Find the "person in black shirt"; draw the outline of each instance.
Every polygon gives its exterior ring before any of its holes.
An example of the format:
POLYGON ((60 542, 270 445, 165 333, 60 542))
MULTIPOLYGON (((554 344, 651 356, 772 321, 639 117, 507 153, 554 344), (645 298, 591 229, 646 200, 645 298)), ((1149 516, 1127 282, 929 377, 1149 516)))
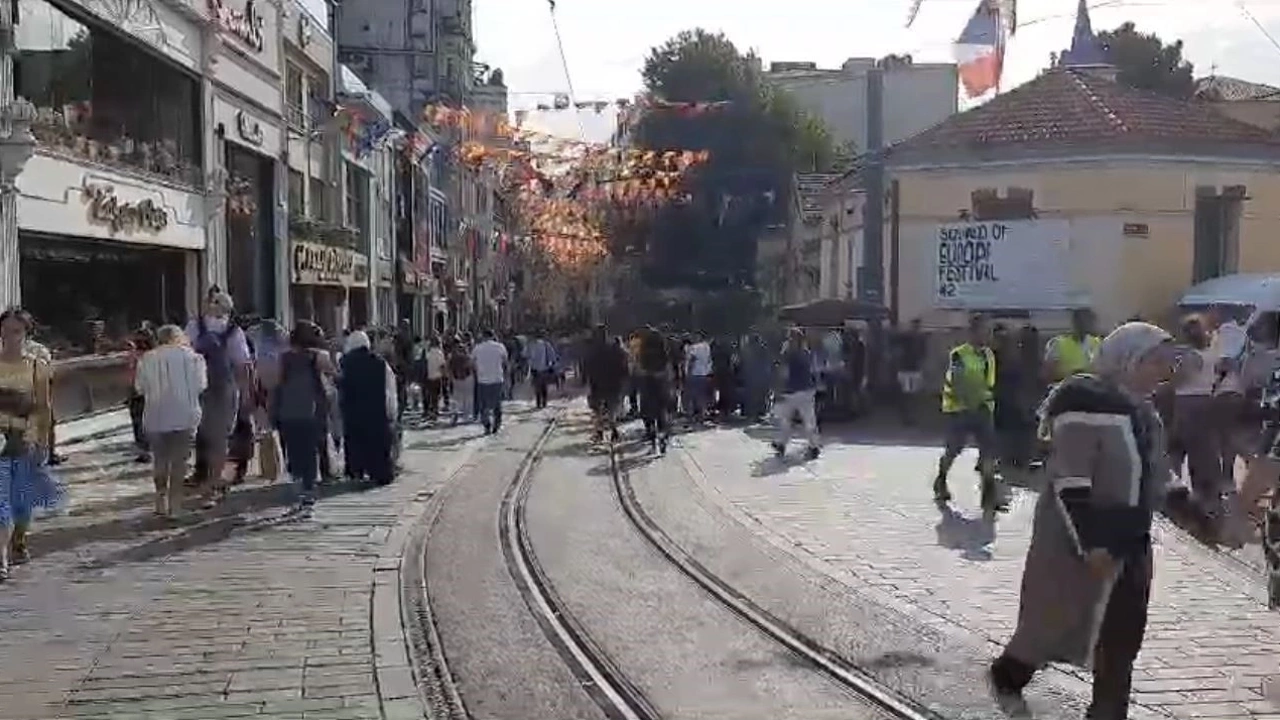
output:
POLYGON ((608 337, 604 325, 600 325, 595 328, 584 362, 584 378, 588 387, 588 402, 593 412, 595 423, 592 442, 601 442, 605 428, 609 428, 613 441, 618 439, 616 419, 629 374, 627 353, 620 343, 608 337))
POLYGON ((670 389, 668 381, 668 373, 670 365, 666 339, 652 327, 647 327, 640 333, 639 351, 635 363, 637 380, 639 387, 640 414, 644 424, 646 436, 652 450, 666 453, 669 434, 668 409, 670 402, 670 389))

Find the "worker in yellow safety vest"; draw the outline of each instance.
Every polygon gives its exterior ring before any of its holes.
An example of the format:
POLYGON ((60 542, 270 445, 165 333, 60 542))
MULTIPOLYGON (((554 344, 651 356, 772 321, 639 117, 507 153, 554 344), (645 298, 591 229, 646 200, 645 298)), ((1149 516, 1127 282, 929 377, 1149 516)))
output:
POLYGON ((1101 337, 1094 333, 1095 317, 1090 309, 1077 309, 1072 311, 1071 320, 1072 328, 1071 332, 1053 337, 1048 343, 1045 350, 1042 373, 1045 380, 1050 383, 1057 383, 1077 373, 1086 372, 1090 367, 1101 343, 1101 337))
POLYGON ((933 488, 936 502, 942 507, 951 500, 947 479, 952 465, 971 439, 979 452, 982 506, 989 514, 1003 509, 1004 501, 997 486, 993 465, 996 455, 994 419, 996 368, 996 357, 990 345, 990 331, 986 320, 981 314, 970 317, 967 341, 950 350, 942 391, 942 411, 946 419, 945 449, 940 461, 933 488))

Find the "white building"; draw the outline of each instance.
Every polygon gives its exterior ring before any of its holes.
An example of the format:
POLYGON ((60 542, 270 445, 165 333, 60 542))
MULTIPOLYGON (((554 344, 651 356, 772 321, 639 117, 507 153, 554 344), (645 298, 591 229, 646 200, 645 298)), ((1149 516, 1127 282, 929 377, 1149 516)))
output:
MULTIPOLYGON (((767 81, 791 94, 802 109, 822 120, 838 144, 852 144, 856 153, 867 150, 867 74, 878 62, 872 58, 850 58, 838 69, 819 69, 814 62, 773 62, 764 76, 767 81)), ((949 63, 915 63, 908 57, 891 57, 881 61, 884 81, 884 141, 886 145, 905 139, 933 126, 957 112, 959 93, 957 66, 949 63)))

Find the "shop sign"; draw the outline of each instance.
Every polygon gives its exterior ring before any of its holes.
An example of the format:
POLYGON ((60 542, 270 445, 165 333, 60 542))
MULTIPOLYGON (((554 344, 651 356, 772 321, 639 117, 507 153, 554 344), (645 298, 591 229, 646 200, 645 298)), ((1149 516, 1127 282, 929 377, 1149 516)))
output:
POLYGON ((122 201, 117 197, 113 186, 102 184, 85 184, 81 190, 81 201, 88 206, 88 215, 91 223, 108 227, 112 234, 121 233, 131 234, 140 231, 159 233, 168 227, 168 216, 164 209, 148 198, 132 203, 122 201))
POLYGON ((258 13, 255 6, 255 0, 246 0, 244 11, 239 12, 227 6, 223 0, 207 0, 209 12, 219 27, 256 51, 261 52, 264 48, 263 18, 258 13))
POLYGON ((237 111, 235 118, 236 125, 239 136, 245 141, 252 145, 259 146, 264 142, 264 133, 260 123, 251 118, 242 111, 237 111))
POLYGON ((311 285, 353 286, 368 283, 368 262, 366 257, 348 248, 337 247, 294 241, 292 253, 292 282, 296 284, 311 285))

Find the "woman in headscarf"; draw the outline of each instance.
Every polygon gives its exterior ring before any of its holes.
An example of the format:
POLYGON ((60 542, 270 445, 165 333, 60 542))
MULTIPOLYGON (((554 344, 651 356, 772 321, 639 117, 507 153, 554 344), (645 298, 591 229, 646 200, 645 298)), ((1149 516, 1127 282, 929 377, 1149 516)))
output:
POLYGON ((322 332, 315 324, 304 320, 297 323, 290 337, 290 348, 280 356, 278 381, 271 395, 271 413, 273 422, 279 433, 289 475, 300 485, 300 505, 305 509, 314 504, 315 485, 321 470, 321 453, 328 454, 324 438, 329 403, 326 381, 334 372, 329 356, 321 348, 322 332))
POLYGON ((1169 471, 1164 456, 1163 427, 1149 399, 1154 389, 1171 375, 1178 358, 1169 333, 1147 323, 1127 323, 1114 330, 1101 344, 1090 374, 1076 374, 1059 385, 1041 406, 1041 419, 1050 439, 1047 484, 1036 505, 1032 537, 1024 569, 1017 628, 1002 654, 990 666, 992 687, 1006 699, 1018 699, 1037 671, 1053 661, 1093 668, 1092 701, 1086 716, 1092 720, 1126 720, 1133 668, 1145 631, 1152 572, 1150 529, 1153 515, 1163 501, 1169 471))
POLYGON ((366 477, 376 484, 385 485, 392 481, 394 473, 392 452, 394 440, 393 425, 397 416, 396 378, 391 367, 383 358, 372 352, 370 338, 365 332, 355 331, 348 337, 342 363, 342 372, 339 384, 339 403, 344 421, 344 448, 348 476, 359 479, 366 477))

